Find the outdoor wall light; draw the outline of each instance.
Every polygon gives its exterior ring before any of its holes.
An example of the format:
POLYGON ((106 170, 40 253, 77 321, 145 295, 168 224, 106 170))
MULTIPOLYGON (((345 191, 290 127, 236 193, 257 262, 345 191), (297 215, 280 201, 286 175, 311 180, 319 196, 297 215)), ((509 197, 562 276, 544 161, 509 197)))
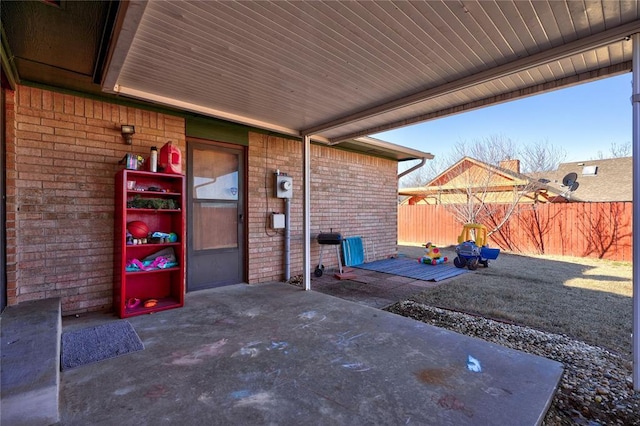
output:
POLYGON ((132 143, 132 137, 134 133, 135 135, 135 126, 133 125, 121 125, 121 132, 126 144, 131 145, 132 143))

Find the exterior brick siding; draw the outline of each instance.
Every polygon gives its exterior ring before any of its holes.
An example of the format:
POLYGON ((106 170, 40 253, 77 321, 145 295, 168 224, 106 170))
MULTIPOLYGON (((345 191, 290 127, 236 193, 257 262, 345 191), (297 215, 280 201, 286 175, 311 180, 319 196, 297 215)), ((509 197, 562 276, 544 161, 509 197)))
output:
MULTIPOLYGON (((370 259, 386 257, 397 253, 397 162, 314 144, 310 150, 311 166, 311 262, 313 271, 318 262, 320 248, 314 237, 321 232, 338 231, 344 236, 362 236, 369 248, 370 259)), ((284 212, 284 200, 274 198, 273 174, 277 169, 293 177, 293 198, 291 202, 291 276, 301 274, 303 265, 303 195, 302 142, 272 136, 250 133, 248 185, 249 225, 249 283, 255 283, 284 279, 284 235, 268 227, 270 212, 284 212)), ((338 267, 334 246, 325 246, 322 261, 326 268, 338 267)))
POLYGON ((183 118, 25 86, 18 86, 15 93, 7 92, 7 109, 12 111, 12 99, 15 98, 15 116, 7 118, 7 270, 8 304, 51 297, 61 297, 64 314, 110 309, 112 301, 113 265, 114 175, 122 167, 118 163, 126 153, 148 155, 151 146, 161 146, 169 140, 185 150, 185 126, 183 118), (125 145, 120 130, 120 124, 133 124, 136 129, 132 145, 125 145))
MULTIPOLYGON (((84 312, 111 310, 112 301, 113 267, 114 175, 122 167, 118 163, 126 153, 148 155, 151 146, 161 146, 170 140, 186 154, 184 118, 26 86, 18 86, 15 92, 6 91, 6 172, 7 300, 9 305, 35 299, 61 297, 64 315, 84 312), (120 124, 133 124, 136 129, 132 145, 125 145, 120 132, 120 124)), ((346 236, 363 236, 368 245, 371 257, 382 258, 396 253, 397 215, 396 202, 397 180, 397 162, 319 145, 311 145, 311 235, 332 230, 346 236)), ((284 202, 273 195, 273 174, 277 168, 293 177, 294 191, 291 207, 291 276, 302 274, 303 233, 302 142, 256 133, 250 133, 248 151, 248 282, 254 283, 284 280, 284 236, 267 226, 270 212, 284 212, 284 202)), ((323 263, 328 268, 337 266, 334 247, 326 247, 323 263)), ((320 246, 313 239, 311 255, 312 269, 317 265, 320 246)))

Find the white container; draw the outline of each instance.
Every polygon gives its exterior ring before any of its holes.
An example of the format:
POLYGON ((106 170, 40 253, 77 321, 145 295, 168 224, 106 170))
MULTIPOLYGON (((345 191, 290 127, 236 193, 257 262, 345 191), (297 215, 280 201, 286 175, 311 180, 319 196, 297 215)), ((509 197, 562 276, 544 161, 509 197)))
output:
POLYGON ((156 147, 152 145, 150 155, 150 161, 149 170, 152 172, 157 172, 158 160, 158 151, 156 147))

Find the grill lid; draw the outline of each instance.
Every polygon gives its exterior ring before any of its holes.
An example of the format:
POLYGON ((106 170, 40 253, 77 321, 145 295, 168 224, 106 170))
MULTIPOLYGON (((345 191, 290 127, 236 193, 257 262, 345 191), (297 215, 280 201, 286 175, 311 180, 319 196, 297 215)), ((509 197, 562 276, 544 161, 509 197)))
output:
POLYGON ((341 243, 342 241, 342 237, 340 233, 335 233, 332 232, 328 233, 322 233, 318 234, 317 239, 319 244, 329 244, 336 245, 341 243))

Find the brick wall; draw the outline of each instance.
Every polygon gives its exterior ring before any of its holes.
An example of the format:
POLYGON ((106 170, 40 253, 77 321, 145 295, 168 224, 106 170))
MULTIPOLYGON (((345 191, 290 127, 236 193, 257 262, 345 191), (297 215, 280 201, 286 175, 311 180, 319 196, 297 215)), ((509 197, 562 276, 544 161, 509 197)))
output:
POLYGON ((65 314, 110 308, 112 302, 114 185, 114 175, 121 167, 117 162, 128 152, 147 156, 151 146, 161 146, 169 140, 185 151, 184 120, 178 117, 19 85, 15 93, 9 92, 7 98, 7 233, 8 304, 35 299, 61 297, 65 314), (133 124, 136 129, 132 145, 125 145, 120 132, 120 124, 133 124), (9 117, 13 109, 16 116, 9 117))
MULTIPOLYGON (((50 297, 62 297, 64 315, 110 309, 112 303, 113 261, 114 174, 122 167, 117 162, 127 153, 147 155, 151 145, 161 146, 170 139, 185 153, 185 123, 183 118, 20 85, 15 92, 7 92, 6 194, 7 198, 7 268, 8 304, 50 297), (124 144, 120 131, 120 124, 133 124, 136 128, 132 146, 124 144)), ((313 144, 311 151, 312 176, 311 185, 311 236, 331 229, 345 236, 363 235, 373 257, 382 258, 396 253, 396 208, 397 162, 313 144)), ((273 173, 277 168, 293 177, 294 189, 291 212, 291 276, 302 274, 303 231, 302 190, 302 143, 298 141, 252 133, 249 140, 248 191, 249 283, 258 283, 284 279, 283 234, 268 227, 269 212, 284 212, 283 200, 273 197, 273 173)), ((334 246, 326 246, 323 264, 328 268, 337 266, 334 246)), ((311 256, 312 268, 317 265, 320 247, 313 239, 311 256)))
MULTIPOLYGON (((339 232, 344 236, 362 236, 370 249, 369 253, 379 259, 396 254, 397 216, 397 162, 318 145, 312 145, 310 154, 311 160, 311 235, 313 239, 319 232, 339 232)), ((273 174, 277 169, 293 177, 294 196, 291 202, 291 276, 303 273, 303 241, 302 142, 252 133, 250 137, 248 174, 249 236, 249 283, 255 283, 284 279, 284 236, 267 226, 270 212, 284 212, 284 201, 273 197, 273 174)), ((337 263, 334 246, 324 246, 323 263, 327 268, 336 267, 337 263)), ((317 264, 320 251, 320 247, 314 239, 311 246, 312 271, 317 264)))
POLYGON ((5 230, 6 234, 6 253, 7 297, 7 303, 12 304, 17 303, 16 272, 16 260, 17 254, 15 225, 16 221, 15 195, 16 193, 15 183, 16 175, 15 169, 16 157, 16 147, 12 142, 15 138, 15 92, 7 90, 5 90, 5 123, 6 131, 5 138, 6 142, 5 149, 5 184, 6 208, 5 212, 6 216, 5 230))

